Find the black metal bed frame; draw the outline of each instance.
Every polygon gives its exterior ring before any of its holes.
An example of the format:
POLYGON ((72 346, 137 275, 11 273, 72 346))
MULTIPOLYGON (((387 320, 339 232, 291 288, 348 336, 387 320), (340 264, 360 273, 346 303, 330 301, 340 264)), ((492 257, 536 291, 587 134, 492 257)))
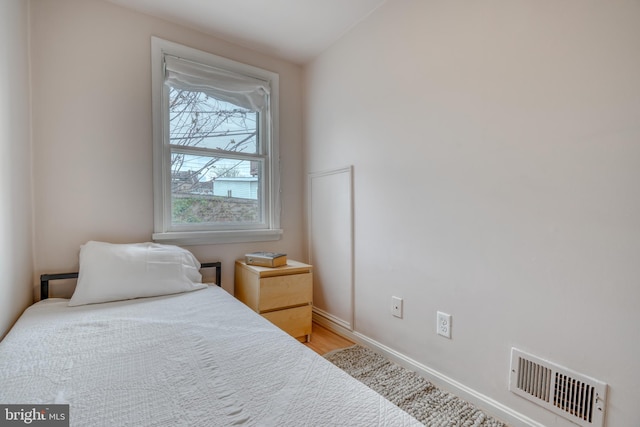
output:
MULTIPOLYGON (((57 280, 78 278, 79 272, 70 272, 72 273, 44 274, 40 275, 40 280, 41 300, 48 299, 49 295, 49 280, 57 280)), ((221 262, 210 262, 208 263, 202 263, 200 268, 216 268, 216 285, 221 286, 221 262)))

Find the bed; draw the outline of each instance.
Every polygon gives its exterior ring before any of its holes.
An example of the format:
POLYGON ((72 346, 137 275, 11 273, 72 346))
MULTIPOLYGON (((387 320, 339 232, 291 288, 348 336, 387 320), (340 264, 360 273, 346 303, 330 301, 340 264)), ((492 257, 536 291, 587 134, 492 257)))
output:
MULTIPOLYGON (((78 284, 72 299, 46 298, 28 308, 0 344, 0 404, 69 404, 71 426, 306 426, 402 426, 421 425, 416 420, 375 392, 351 377, 249 309, 219 286, 200 283, 197 288, 160 295, 82 304, 70 305, 82 282, 86 284, 87 275, 83 275, 82 247, 78 284)), ((220 264, 212 264, 216 269, 219 284, 220 264)), ((59 277, 42 277, 47 280, 59 277)))

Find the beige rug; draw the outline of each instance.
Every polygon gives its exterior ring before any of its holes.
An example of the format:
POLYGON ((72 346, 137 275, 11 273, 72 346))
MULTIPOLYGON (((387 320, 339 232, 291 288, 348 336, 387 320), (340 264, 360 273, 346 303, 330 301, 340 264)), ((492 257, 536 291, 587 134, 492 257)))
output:
POLYGON ((390 361, 382 356, 362 346, 355 346, 324 354, 325 358, 374 390, 427 426, 494 427, 507 427, 505 424, 487 415, 469 403, 447 392, 440 390, 423 377, 390 361))

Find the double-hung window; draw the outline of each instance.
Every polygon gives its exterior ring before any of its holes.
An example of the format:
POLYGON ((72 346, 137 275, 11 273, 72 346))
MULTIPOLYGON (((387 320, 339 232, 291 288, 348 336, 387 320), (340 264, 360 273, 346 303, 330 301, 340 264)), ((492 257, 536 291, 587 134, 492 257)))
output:
POLYGON ((153 37, 152 42, 152 73, 154 140, 154 240, 180 244, 198 244, 276 240, 281 236, 279 221, 279 173, 277 149, 277 110, 278 74, 153 37))

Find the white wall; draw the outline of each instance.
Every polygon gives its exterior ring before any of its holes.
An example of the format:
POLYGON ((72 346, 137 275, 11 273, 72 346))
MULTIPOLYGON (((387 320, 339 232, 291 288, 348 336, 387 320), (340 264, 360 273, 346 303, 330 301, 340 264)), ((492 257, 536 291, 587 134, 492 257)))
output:
POLYGON ((535 0, 482 2, 395 0, 388 2, 305 69, 305 171, 309 173, 354 164, 355 226, 355 331, 393 349, 495 401, 548 426, 571 425, 507 391, 510 347, 514 346, 609 383, 608 427, 639 425, 640 377, 640 118, 640 2, 634 1, 535 0), (447 340, 434 334, 437 309, 453 315, 453 340, 447 340), (404 319, 390 316, 390 296, 404 297, 404 319))
POLYGON ((19 315, 32 301, 32 211, 30 118, 29 107, 30 97, 29 74, 29 38, 28 3, 21 0, 8 0, 0 2, 0 94, 0 165, 0 340, 19 315))
POLYGON ((90 239, 119 243, 150 240, 153 229, 152 149, 150 39, 152 35, 272 71, 280 73, 280 136, 283 240, 273 243, 189 247, 202 261, 220 259, 224 262, 223 283, 228 290, 233 288, 233 260, 249 251, 266 249, 285 252, 293 259, 303 257, 302 232, 303 218, 301 200, 303 196, 301 128, 301 70, 299 66, 280 61, 185 28, 105 2, 94 0, 33 0, 31 4, 32 22, 34 177, 36 213, 35 217, 36 273, 77 269, 79 246, 90 239))

